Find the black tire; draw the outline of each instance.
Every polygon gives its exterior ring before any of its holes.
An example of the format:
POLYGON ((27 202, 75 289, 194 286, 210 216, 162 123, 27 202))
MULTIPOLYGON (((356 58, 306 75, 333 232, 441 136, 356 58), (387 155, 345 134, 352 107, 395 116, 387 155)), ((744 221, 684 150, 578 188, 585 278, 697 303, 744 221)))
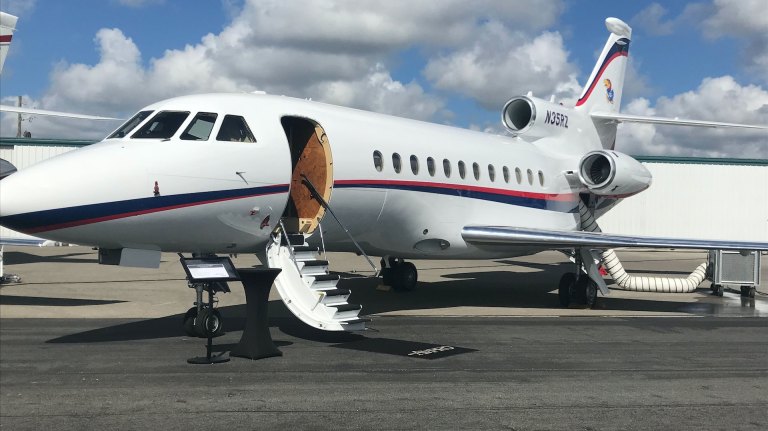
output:
POLYGON ((596 283, 592 280, 586 277, 583 278, 587 279, 585 290, 585 304, 588 309, 594 308, 597 300, 597 292, 598 288, 596 283))
POLYGON ((748 290, 748 297, 754 299, 756 294, 756 288, 755 286, 751 286, 748 290))
POLYGON ((721 285, 715 285, 713 289, 713 293, 715 296, 722 297, 724 293, 724 287, 721 285))
POLYGON ((215 337, 221 334, 223 329, 221 314, 217 309, 204 308, 197 317, 195 325, 195 330, 199 333, 202 338, 215 337))
POLYGON ((418 273, 414 264, 410 262, 405 262, 395 267, 394 266, 393 282, 392 287, 397 291, 411 291, 415 289, 418 281, 418 273))
POLYGON ((382 284, 386 285, 387 286, 392 286, 393 282, 393 269, 391 268, 384 268, 384 266, 381 270, 380 274, 382 278, 382 284))
POLYGON ((587 305, 587 292, 589 283, 591 280, 585 275, 581 274, 581 275, 576 281, 571 290, 571 297, 573 303, 585 306, 587 305))
POLYGON ((191 307, 185 314, 183 321, 183 328, 186 335, 190 337, 200 337, 200 334, 196 333, 195 325, 198 312, 197 311, 197 307, 191 307))
POLYGON ((558 292, 559 301, 562 307, 567 308, 570 304, 572 299, 571 296, 571 292, 575 284, 576 280, 575 274, 571 273, 565 273, 561 278, 559 283, 558 292))

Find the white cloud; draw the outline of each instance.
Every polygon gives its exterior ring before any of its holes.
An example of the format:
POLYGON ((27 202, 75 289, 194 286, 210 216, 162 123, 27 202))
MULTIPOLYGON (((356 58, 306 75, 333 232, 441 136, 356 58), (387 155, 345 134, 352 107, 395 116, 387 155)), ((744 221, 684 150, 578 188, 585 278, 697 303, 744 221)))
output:
POLYGON ((125 6, 137 8, 152 4, 162 3, 166 0, 118 0, 118 4, 119 3, 125 6))
POLYGON ((746 48, 742 50, 742 60, 748 69, 764 82, 768 82, 768 5, 765 0, 714 0, 714 12, 701 23, 706 36, 714 38, 729 36, 735 36, 746 39, 746 48))
MULTIPOLYGON (((726 129, 705 129, 689 127, 624 124, 620 128, 617 140, 617 149, 625 153, 651 155, 673 155, 715 157, 760 158, 768 160, 768 130, 726 129)), ((648 115, 761 125, 768 125, 768 89, 755 85, 740 85, 731 75, 704 79, 699 87, 695 90, 676 95, 670 98, 664 97, 658 99, 653 107, 648 99, 635 99, 628 104, 624 112, 639 115, 648 115)))
POLYGON ((672 19, 666 19, 668 10, 658 3, 653 3, 635 15, 630 21, 634 26, 640 27, 644 30, 653 35, 668 35, 673 33, 675 25, 675 21, 672 19))
MULTIPOLYGON (((450 116, 439 98, 426 92, 417 82, 402 82, 394 78, 386 65, 396 51, 415 46, 450 51, 475 41, 477 32, 493 17, 533 33, 553 24, 563 10, 562 2, 540 0, 531 5, 499 0, 483 0, 477 3, 448 0, 438 6, 427 2, 395 1, 377 4, 373 9, 370 3, 353 0, 317 0, 308 8, 306 1, 248 0, 238 9, 232 1, 225 1, 222 7, 236 16, 220 33, 204 35, 200 41, 178 49, 170 49, 157 58, 143 59, 140 47, 119 29, 101 29, 94 39, 101 58, 96 64, 60 64, 52 71, 49 90, 37 102, 40 108, 126 117, 143 106, 161 99, 186 94, 216 91, 224 92, 262 90, 272 93, 304 97, 421 119, 450 116)), ((35 136, 50 132, 56 137, 84 136, 82 128, 65 127, 60 130, 42 126, 45 119, 35 124, 35 136)), ((537 65, 547 68, 555 67, 537 50, 519 54, 537 59, 537 65)), ((134 0, 122 2, 129 6, 141 6, 152 2, 134 0)), ((529 41, 520 35, 519 41, 529 41)))
POLYGON ((453 91, 470 97, 487 109, 499 109, 510 97, 530 91, 542 98, 548 98, 552 93, 559 99, 575 99, 582 88, 576 80, 576 66, 568 61, 568 53, 563 44, 563 40, 559 32, 544 32, 533 38, 523 33, 512 31, 498 21, 491 21, 482 26, 477 37, 470 46, 430 60, 425 69, 425 75, 437 88, 453 91))

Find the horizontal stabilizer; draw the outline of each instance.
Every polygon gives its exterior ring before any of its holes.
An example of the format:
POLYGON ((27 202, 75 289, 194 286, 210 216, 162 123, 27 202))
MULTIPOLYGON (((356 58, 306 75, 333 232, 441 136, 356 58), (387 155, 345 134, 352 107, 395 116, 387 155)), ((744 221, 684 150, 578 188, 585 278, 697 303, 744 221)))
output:
POLYGON ((608 234, 597 232, 544 230, 502 226, 467 226, 462 229, 462 236, 465 241, 477 245, 513 245, 540 246, 544 248, 557 249, 584 247, 603 249, 627 247, 639 248, 722 250, 749 250, 768 251, 768 242, 749 242, 710 240, 633 236, 608 234))
POLYGON ((658 117, 642 116, 610 112, 592 112, 590 114, 593 119, 610 120, 617 122, 629 122, 651 124, 674 125, 721 128, 739 128, 762 129, 768 130, 768 126, 756 125, 750 125, 734 123, 717 122, 658 117))
POLYGON ((18 113, 61 117, 77 119, 92 120, 106 120, 123 121, 123 119, 110 117, 96 116, 63 112, 20 107, 7 105, 0 105, 0 112, 11 112, 18 113))

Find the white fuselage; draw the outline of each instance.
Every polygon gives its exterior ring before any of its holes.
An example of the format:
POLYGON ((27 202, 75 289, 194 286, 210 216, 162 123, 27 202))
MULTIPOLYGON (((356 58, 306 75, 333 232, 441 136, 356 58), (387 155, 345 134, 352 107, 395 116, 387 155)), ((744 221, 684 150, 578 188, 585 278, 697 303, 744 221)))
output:
MULTIPOLYGON (((462 226, 499 224, 561 230, 578 230, 577 201, 581 186, 565 173, 576 170, 580 157, 548 150, 542 142, 530 143, 521 139, 488 134, 285 97, 248 94, 214 94, 182 97, 159 102, 143 110, 191 112, 171 139, 112 138, 25 169, 4 179, 0 196, 0 224, 52 240, 114 248, 130 248, 190 252, 260 252, 285 211, 291 185, 292 165, 291 151, 281 119, 286 116, 305 118, 323 127, 331 150, 333 187, 329 199, 330 207, 368 254, 416 258, 484 258, 525 254, 537 251, 529 248, 483 250, 466 243, 461 236, 462 226), (244 117, 257 142, 231 142, 214 139, 225 113, 244 117), (178 137, 197 112, 218 113, 218 119, 208 140, 183 140, 178 137), (394 170, 393 155, 401 157, 401 171, 394 170), (374 163, 374 152, 380 153, 380 163, 374 163), (464 164, 464 178, 460 173, 459 163, 464 164)), ((327 213, 321 223, 327 250, 354 251, 343 229, 327 213)), ((316 230, 311 240, 320 241, 316 230)))

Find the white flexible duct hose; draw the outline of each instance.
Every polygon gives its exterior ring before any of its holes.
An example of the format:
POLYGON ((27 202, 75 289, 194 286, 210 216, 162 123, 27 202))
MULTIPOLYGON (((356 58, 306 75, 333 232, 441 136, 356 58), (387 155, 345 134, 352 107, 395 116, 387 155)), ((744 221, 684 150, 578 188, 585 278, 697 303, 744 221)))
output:
MULTIPOLYGON (((706 277, 707 262, 702 263, 686 278, 634 276, 627 274, 614 251, 610 249, 602 253, 605 268, 619 287, 624 290, 648 292, 679 293, 686 293, 693 292, 706 277)), ((579 202, 579 208, 583 231, 594 232, 602 232, 592 213, 583 202, 579 202)))

